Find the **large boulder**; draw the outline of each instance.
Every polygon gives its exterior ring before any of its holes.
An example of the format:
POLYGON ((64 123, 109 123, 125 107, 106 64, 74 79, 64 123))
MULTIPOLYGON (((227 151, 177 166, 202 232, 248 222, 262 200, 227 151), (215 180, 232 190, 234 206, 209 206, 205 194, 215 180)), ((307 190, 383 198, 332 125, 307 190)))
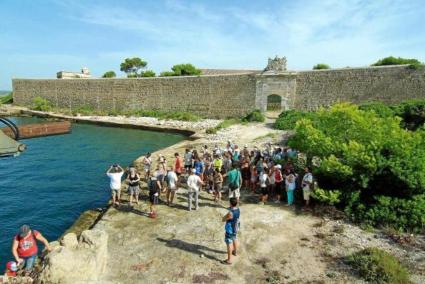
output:
POLYGON ((61 245, 56 247, 48 254, 43 262, 42 270, 38 277, 38 283, 73 283, 85 281, 98 281, 105 270, 107 259, 107 248, 108 236, 106 232, 94 229, 84 231, 81 235, 78 242, 76 235, 72 233, 65 235, 61 241, 61 245))

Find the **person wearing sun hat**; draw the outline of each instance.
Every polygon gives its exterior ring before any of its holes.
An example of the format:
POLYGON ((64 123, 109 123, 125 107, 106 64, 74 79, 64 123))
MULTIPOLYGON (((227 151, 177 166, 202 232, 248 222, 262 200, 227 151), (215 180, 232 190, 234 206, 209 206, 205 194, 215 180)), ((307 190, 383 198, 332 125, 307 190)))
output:
POLYGON ((51 251, 51 249, 48 241, 44 238, 40 232, 33 230, 27 225, 22 225, 19 230, 18 234, 14 238, 12 245, 12 253, 16 261, 18 266, 23 263, 25 267, 26 274, 28 274, 32 271, 37 255, 38 251, 37 240, 43 243, 48 251, 51 251))

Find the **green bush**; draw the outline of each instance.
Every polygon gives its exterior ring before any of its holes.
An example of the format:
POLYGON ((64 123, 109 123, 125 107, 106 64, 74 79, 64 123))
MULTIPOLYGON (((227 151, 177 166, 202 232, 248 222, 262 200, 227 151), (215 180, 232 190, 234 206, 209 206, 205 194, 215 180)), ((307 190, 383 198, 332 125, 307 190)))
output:
POLYGON ((242 121, 247 122, 263 122, 265 121, 265 117, 263 113, 259 110, 254 110, 242 119, 242 121))
POLYGON ((141 77, 155 77, 156 75, 156 73, 152 70, 147 70, 140 73, 141 77))
POLYGON ((102 78, 114 78, 116 77, 116 73, 113 71, 109 71, 105 72, 102 76, 102 78))
POLYGON ((346 104, 339 104, 327 109, 323 109, 315 113, 312 119, 303 118, 296 121, 295 135, 290 138, 288 144, 306 154, 308 162, 314 158, 320 161, 314 169, 314 174, 321 188, 327 191, 334 190, 341 191, 339 206, 351 210, 349 215, 356 220, 366 219, 375 224, 387 224, 403 228, 405 230, 423 230, 423 219, 417 218, 405 222, 402 216, 417 215, 413 210, 423 212, 423 201, 415 199, 417 195, 425 194, 425 131, 419 130, 414 132, 406 130, 400 127, 401 118, 395 116, 382 118, 373 111, 359 109, 356 105, 346 104), (380 214, 381 206, 377 207, 382 200, 378 196, 385 196, 393 198, 397 208, 392 208, 393 213, 400 217, 399 221, 388 214, 380 214), (403 200, 407 205, 402 202, 396 203, 396 199, 403 200))
POLYGON ((294 129, 297 121, 304 118, 313 119, 314 119, 315 113, 313 112, 306 112, 294 110, 286 110, 288 111, 283 111, 276 120, 274 126, 277 129, 283 130, 287 130, 294 129))
POLYGON ((379 60, 373 64, 371 65, 374 66, 394 65, 403 65, 407 64, 412 65, 421 65, 421 63, 419 60, 415 59, 410 59, 398 57, 398 58, 391 56, 384 58, 379 60))
POLYGON ((33 105, 32 109, 40 111, 49 111, 52 109, 52 105, 50 101, 46 99, 39 97, 35 97, 33 100, 33 105))
POLYGON ((317 64, 313 66, 313 70, 329 69, 330 69, 330 66, 326 64, 322 63, 318 63, 320 64, 317 64))
POLYGON ((206 128, 206 133, 209 134, 216 134, 217 133, 217 129, 215 128, 208 128, 207 130, 206 128))
POLYGON ((129 111, 121 113, 127 116, 134 116, 151 117, 155 117, 161 119, 169 119, 185 121, 199 121, 201 118, 197 115, 192 113, 186 112, 168 112, 156 110, 137 110, 133 111, 129 111))
POLYGON ((193 65, 189 63, 185 64, 177 64, 172 67, 172 71, 164 71, 160 73, 160 76, 188 76, 199 75, 201 74, 201 70, 197 68, 193 65))
POLYGON ((318 188, 311 192, 311 194, 312 198, 322 203, 324 203, 330 205, 334 205, 340 203, 341 191, 337 190, 326 190, 319 188, 318 188))
POLYGON ((8 104, 13 103, 13 94, 11 91, 10 93, 4 96, 0 96, 0 104, 8 104))
POLYGON ((366 248, 347 257, 347 261, 359 274, 362 278, 373 283, 383 283, 404 284, 411 283, 409 273, 407 269, 401 265, 399 261, 395 257, 388 253, 377 248, 366 248))

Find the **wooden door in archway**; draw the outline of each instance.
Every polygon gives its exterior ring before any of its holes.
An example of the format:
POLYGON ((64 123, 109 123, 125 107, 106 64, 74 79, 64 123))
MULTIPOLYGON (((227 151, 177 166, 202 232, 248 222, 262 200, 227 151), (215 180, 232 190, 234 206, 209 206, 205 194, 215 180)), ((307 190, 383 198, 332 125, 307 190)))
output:
POLYGON ((267 111, 280 111, 282 108, 282 100, 281 96, 274 94, 267 96, 267 111))

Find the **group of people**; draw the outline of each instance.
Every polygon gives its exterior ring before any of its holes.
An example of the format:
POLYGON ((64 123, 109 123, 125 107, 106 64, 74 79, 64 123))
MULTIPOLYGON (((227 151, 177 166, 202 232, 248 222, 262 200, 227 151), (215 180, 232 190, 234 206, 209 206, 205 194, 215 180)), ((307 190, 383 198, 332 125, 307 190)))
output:
MULTIPOLYGON (((237 235, 240 213, 238 206, 240 202, 241 190, 251 193, 260 195, 258 203, 263 204, 269 201, 280 203, 285 201, 287 206, 291 206, 294 202, 294 191, 299 187, 302 191, 306 209, 309 209, 310 194, 314 186, 314 179, 309 167, 305 167, 302 177, 296 173, 294 163, 298 156, 298 152, 292 148, 272 147, 269 143, 262 149, 255 146, 250 150, 246 144, 243 149, 229 141, 223 149, 216 145, 211 149, 205 144, 201 149, 186 149, 183 155, 175 152, 173 161, 168 164, 165 156, 159 155, 154 169, 154 162, 149 152, 142 158, 143 178, 132 165, 127 172, 128 192, 130 196, 129 202, 138 204, 140 191, 139 183, 142 179, 148 184, 150 207, 149 216, 155 218, 157 214, 155 207, 161 195, 165 194, 165 203, 172 207, 176 191, 185 183, 187 190, 188 211, 199 210, 199 195, 202 190, 212 194, 215 202, 221 202, 223 193, 228 196, 230 204, 227 214, 223 218, 225 224, 225 240, 227 247, 228 256, 224 263, 231 264, 232 256, 236 256, 238 244, 237 235)), ((111 185, 113 204, 118 205, 121 186, 121 179, 125 172, 123 168, 118 165, 114 165, 106 172, 111 179, 111 185)))

